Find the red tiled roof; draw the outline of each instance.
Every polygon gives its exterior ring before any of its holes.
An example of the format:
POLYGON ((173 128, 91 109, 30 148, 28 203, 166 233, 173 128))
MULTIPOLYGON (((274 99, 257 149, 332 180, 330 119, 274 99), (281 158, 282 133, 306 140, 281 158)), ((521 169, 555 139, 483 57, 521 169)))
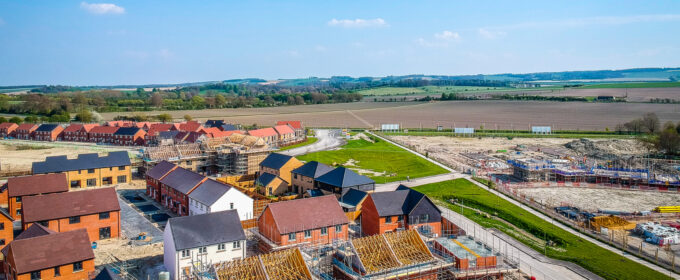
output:
POLYGON ((270 127, 271 128, 265 128, 253 130, 248 131, 248 134, 253 136, 264 137, 277 136, 278 134, 274 129, 270 127))
POLYGON ((60 233, 55 233, 13 241, 9 243, 8 260, 13 260, 13 264, 17 274, 21 274, 73 263, 86 260, 94 259, 94 255, 86 228, 60 233))
POLYGON ((201 132, 205 134, 208 134, 217 132, 221 132, 220 128, 214 127, 204 128, 206 127, 199 129, 199 132, 201 132))
POLYGON ((159 123, 157 124, 151 124, 151 125, 147 133, 149 135, 154 135, 154 136, 159 132, 165 131, 169 131, 176 125, 172 124, 167 124, 159 123))
POLYGON ((275 124, 278 125, 289 125, 294 129, 302 129, 302 122, 300 121, 279 121, 275 124))
POLYGON ((179 129, 185 131, 197 131, 202 127, 201 124, 196 121, 187 121, 189 122, 182 123, 179 125, 179 129))
POLYGON ((272 203, 267 206, 270 210, 280 234, 285 234, 324 227, 349 223, 347 218, 334 195, 323 196, 272 203))
POLYGON ((19 125, 17 128, 17 130, 28 130, 39 127, 35 124, 31 123, 26 123, 19 125))
POLYGON ((286 134, 293 134, 295 133, 291 126, 287 125, 278 125, 273 128, 281 135, 286 134))
POLYGON ((100 125, 96 124, 84 124, 83 127, 84 128, 86 132, 88 132, 95 127, 97 127, 100 125))
POLYGON ((119 128, 120 127, 112 126, 97 126, 95 127, 94 127, 88 132, 91 133, 110 134, 114 134, 119 128))
POLYGON ((120 210, 117 194, 113 187, 99 189, 59 193, 35 196, 27 196, 22 199, 23 219, 26 223, 64 218, 69 217, 86 215, 104 212, 120 210))
POLYGON ((84 126, 81 124, 72 124, 65 128, 63 132, 78 132, 84 126))
POLYGON ((1 123, 0 125, 0 129, 4 129, 9 128, 17 124, 14 123, 6 122, 5 123, 1 123))
POLYGON ((65 173, 57 173, 53 174, 44 174, 9 178, 7 182, 8 190, 8 196, 13 197, 29 195, 34 195, 61 192, 67 192, 69 189, 67 179, 65 173))

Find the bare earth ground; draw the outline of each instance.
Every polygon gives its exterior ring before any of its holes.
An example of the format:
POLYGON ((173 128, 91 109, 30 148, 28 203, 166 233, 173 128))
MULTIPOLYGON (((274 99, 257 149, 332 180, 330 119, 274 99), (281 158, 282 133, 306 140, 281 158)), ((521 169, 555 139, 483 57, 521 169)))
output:
POLYGON ((46 157, 51 156, 65 155, 70 158, 75 158, 78 154, 85 153, 103 153, 113 151, 128 150, 129 148, 110 146, 103 146, 86 143, 52 142, 52 143, 45 142, 18 140, 0 140, 0 170, 5 171, 11 171, 30 170, 31 166, 33 162, 44 161, 46 157), (16 146, 23 146, 30 145, 40 148, 47 147, 47 149, 30 149, 18 150, 16 146))
POLYGON ((657 192, 632 191, 605 189, 592 189, 561 187, 553 187, 551 188, 526 188, 518 189, 518 192, 529 197, 533 197, 535 201, 552 205, 558 205, 564 202, 581 209, 593 211, 599 210, 613 210, 630 212, 639 211, 650 211, 657 206, 666 205, 680 205, 680 194, 676 193, 665 193, 661 194, 657 192))
MULTIPOLYGON (((253 123, 264 126, 271 126, 278 120, 301 120, 309 127, 331 127, 376 128, 383 124, 395 123, 407 128, 435 128, 438 124, 447 128, 454 127, 478 127, 506 129, 530 129, 530 126, 549 125, 555 130, 573 129, 588 130, 597 130, 614 129, 617 124, 626 122, 650 112, 655 112, 663 123, 668 120, 677 121, 680 117, 679 105, 669 104, 629 103, 542 102, 512 101, 485 100, 487 101, 451 101, 424 103, 412 102, 360 102, 354 103, 309 105, 262 108, 219 109, 147 112, 151 115, 168 113, 178 120, 188 114, 199 120, 204 120, 214 118, 225 119, 229 122, 249 125, 253 123)), ((126 112, 101 113, 105 119, 110 120, 116 116, 130 114, 126 112)))
POLYGON ((626 101, 633 102, 644 102, 654 98, 671 99, 680 99, 680 87, 670 87, 666 88, 631 88, 627 89, 623 88, 613 88, 591 89, 571 89, 555 91, 550 93, 541 94, 541 95, 552 96, 580 96, 584 97, 591 96, 602 96, 627 97, 626 101))

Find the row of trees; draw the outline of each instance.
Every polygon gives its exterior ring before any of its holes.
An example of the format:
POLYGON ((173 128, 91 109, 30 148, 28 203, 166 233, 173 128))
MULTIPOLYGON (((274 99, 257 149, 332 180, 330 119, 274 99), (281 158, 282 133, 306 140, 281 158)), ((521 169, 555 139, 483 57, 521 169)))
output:
POLYGON ((638 139, 659 153, 669 156, 675 156, 680 155, 680 122, 674 124, 673 122, 669 121, 662 125, 658 117, 655 113, 647 113, 641 117, 622 124, 617 125, 616 130, 621 133, 626 132, 638 134, 644 135, 638 139))

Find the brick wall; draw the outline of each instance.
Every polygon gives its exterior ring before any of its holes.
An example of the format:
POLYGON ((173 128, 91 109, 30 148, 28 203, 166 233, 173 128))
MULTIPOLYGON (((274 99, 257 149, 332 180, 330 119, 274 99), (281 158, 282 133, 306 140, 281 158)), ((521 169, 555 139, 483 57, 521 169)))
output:
MULTIPOLYGON (((120 235, 120 211, 111 211, 108 218, 104 219, 99 219, 99 213, 90 215, 80 216, 80 223, 69 224, 69 218, 56 219, 47 221, 47 227, 57 232, 64 232, 82 228, 87 230, 90 241, 96 241, 100 239, 99 232, 100 228, 110 227, 111 238, 118 238, 120 235)), ((23 223, 23 229, 26 230, 33 223, 23 223)))
MULTIPOLYGON (((77 280, 90 279, 95 271, 94 260, 83 260, 83 269, 77 272, 73 272, 73 264, 69 264, 60 266, 59 271, 61 276, 55 278, 54 272, 54 268, 45 269, 41 271, 41 279, 49 279, 72 280, 77 280)), ((30 280, 30 273, 18 275, 17 280, 30 280)), ((12 280, 11 275, 7 280, 12 280)))

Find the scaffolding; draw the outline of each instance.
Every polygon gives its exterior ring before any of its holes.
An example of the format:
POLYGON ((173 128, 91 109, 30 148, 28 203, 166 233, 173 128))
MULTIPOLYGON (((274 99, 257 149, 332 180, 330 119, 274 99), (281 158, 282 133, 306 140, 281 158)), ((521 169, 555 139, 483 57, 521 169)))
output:
POLYGON ((255 256, 240 260, 236 260, 215 265, 215 271, 218 280, 265 280, 269 279, 294 280, 311 280, 312 278, 310 271, 306 264, 300 251, 298 248, 293 248, 263 255, 255 256))

